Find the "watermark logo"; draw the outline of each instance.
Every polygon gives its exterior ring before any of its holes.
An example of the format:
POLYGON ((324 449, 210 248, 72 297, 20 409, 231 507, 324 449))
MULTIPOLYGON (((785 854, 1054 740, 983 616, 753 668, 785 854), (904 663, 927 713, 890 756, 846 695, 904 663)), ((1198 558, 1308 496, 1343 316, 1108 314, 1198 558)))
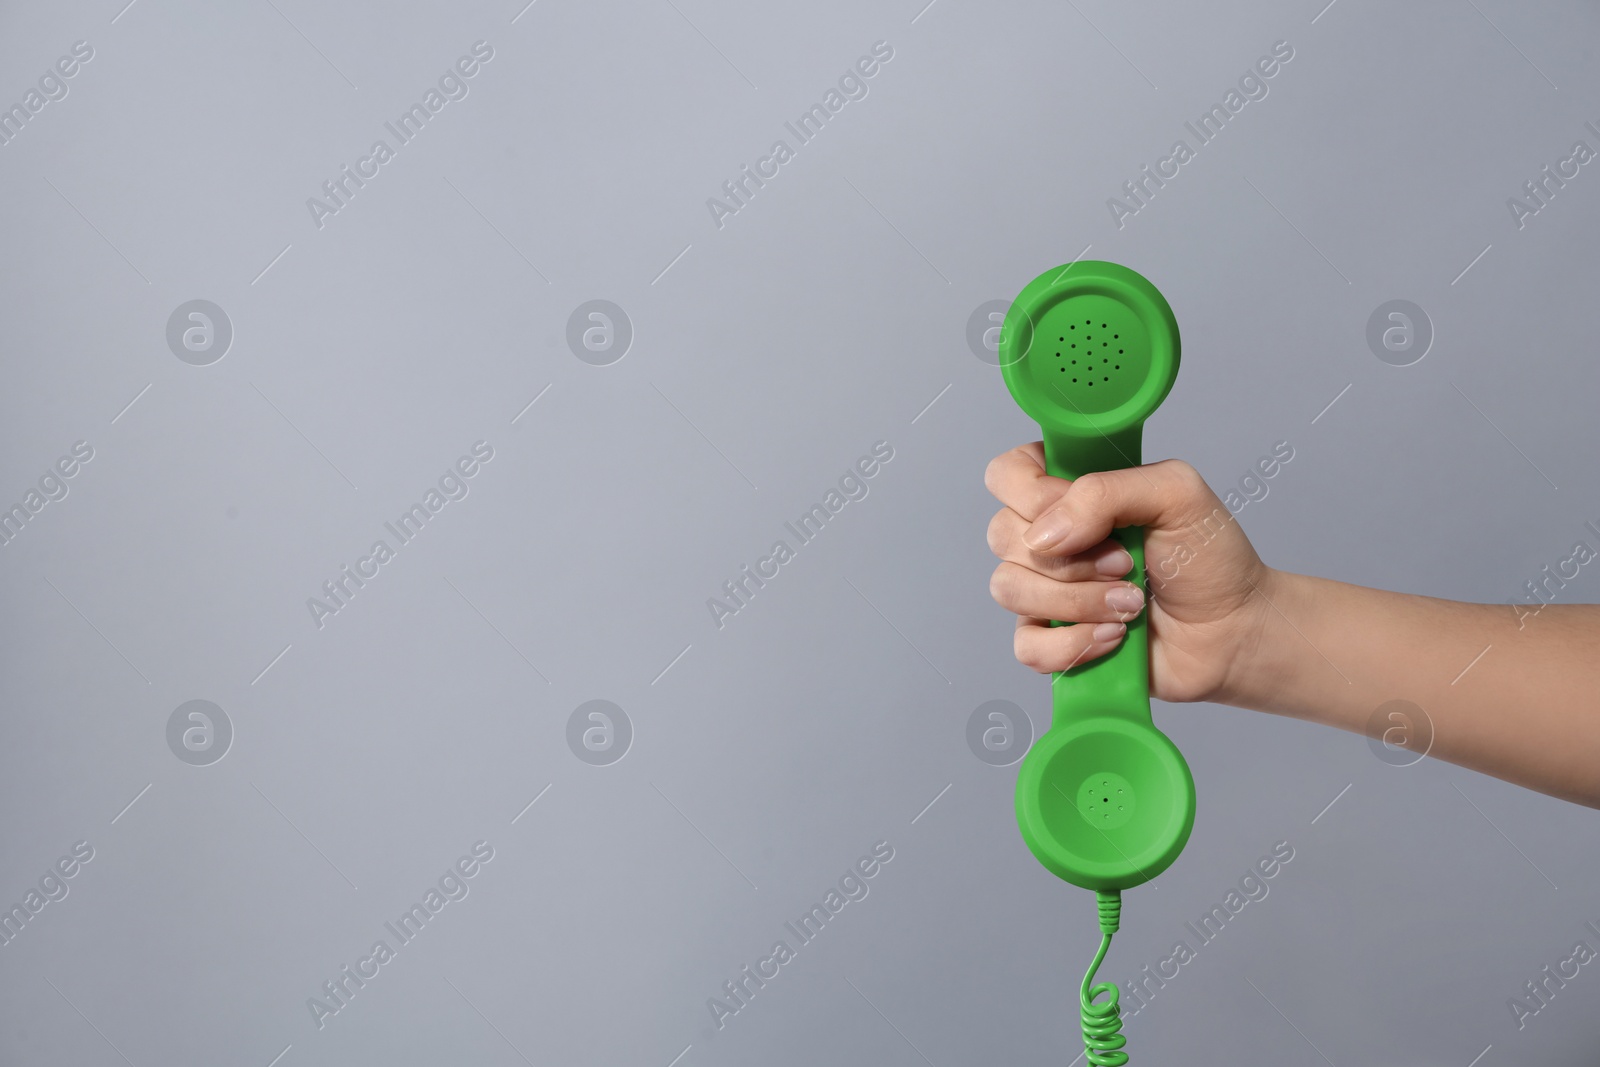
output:
POLYGON ((608 300, 596 299, 582 304, 571 313, 567 322, 566 336, 569 349, 582 361, 594 366, 607 366, 620 361, 630 349, 634 334, 630 318, 620 306, 608 300))
POLYGON ((722 184, 720 195, 707 198, 706 206, 716 230, 724 229, 726 221, 751 203, 757 192, 778 176, 782 168, 795 158, 799 148, 813 140, 850 102, 864 100, 870 91, 869 83, 894 56, 894 49, 887 41, 879 40, 873 44, 869 55, 863 55, 837 79, 836 87, 828 88, 819 102, 812 105, 795 119, 784 123, 785 130, 793 139, 793 145, 786 139, 776 139, 765 154, 756 159, 754 165, 744 164, 736 175, 722 184))
POLYGON ((977 758, 989 765, 999 767, 1011 766, 1021 760, 1031 745, 1034 735, 1031 720, 1021 707, 1009 700, 989 700, 975 708, 967 720, 966 737, 968 747, 977 758))
POLYGON ((438 77, 436 85, 428 87, 420 98, 393 120, 384 122, 384 128, 392 140, 383 136, 373 141, 366 155, 358 157, 353 167, 344 163, 333 178, 322 183, 321 197, 311 196, 305 202, 313 225, 319 230, 324 228, 327 219, 349 207, 358 192, 395 158, 400 149, 415 139, 443 110, 447 104, 465 99, 470 91, 470 82, 495 55, 493 47, 481 38, 471 46, 470 53, 462 55, 438 77))
POLYGON ((1158 158, 1155 163, 1142 166, 1137 174, 1122 185, 1122 196, 1108 197, 1106 204, 1112 221, 1120 231, 1125 227, 1127 219, 1141 212, 1170 181, 1174 180, 1203 147, 1215 140, 1249 103, 1266 99, 1270 90, 1269 82, 1296 56, 1293 46, 1285 40, 1279 40, 1238 78, 1235 86, 1230 86, 1221 97, 1195 119, 1184 123, 1185 130, 1194 143, 1186 137, 1175 139, 1167 155, 1158 158))
POLYGON ((471 446, 470 453, 461 455, 413 505, 384 527, 394 543, 385 538, 374 540, 367 554, 357 558, 353 565, 345 564, 335 576, 323 583, 320 596, 307 597, 306 606, 313 623, 318 630, 325 628, 325 620, 350 606, 354 598, 396 558, 398 549, 412 543, 449 503, 464 500, 471 490, 470 482, 495 456, 493 445, 480 439, 471 446))
POLYGON ((95 455, 93 447, 87 441, 79 440, 72 447, 69 454, 64 454, 39 477, 35 486, 30 486, 18 501, 7 508, 0 503, 0 546, 7 545, 50 503, 64 500, 70 492, 69 482, 95 455))
MULTIPOLYGON (((1556 964, 1546 964, 1529 980, 1525 982, 1520 996, 1508 997, 1507 1006, 1520 1032, 1526 1027, 1528 1019, 1538 1014, 1552 1002, 1557 993, 1582 973, 1582 968, 1594 961, 1599 954, 1584 940, 1578 940, 1566 955, 1558 956, 1556 964)), ((1584 924, 1588 932, 1600 937, 1600 927, 1592 920, 1586 920, 1584 924)))
MULTIPOLYGON (((1522 603, 1514 600, 1507 601, 1517 614, 1519 632, 1525 627, 1527 619, 1536 616, 1547 606, 1555 601, 1558 595, 1570 583, 1579 577, 1582 568, 1597 558, 1597 552, 1587 541, 1581 539, 1573 543, 1570 553, 1553 564, 1546 564, 1541 569, 1539 577, 1525 581, 1523 585, 1524 592, 1522 603)), ((1585 530, 1600 540, 1600 528, 1593 519, 1585 522, 1585 530)), ((0 530, 0 539, 5 536, 0 530)))
POLYGON ((180 760, 193 766, 208 766, 222 759, 231 747, 233 728, 229 716, 218 704, 202 699, 195 699, 184 703, 174 710, 167 721, 166 734, 168 746, 180 760))
POLYGON ((1230 487, 1222 493, 1222 499, 1229 512, 1235 516, 1251 503, 1257 503, 1266 499, 1270 492, 1269 482, 1295 457, 1295 450, 1291 443, 1285 440, 1273 444, 1270 454, 1259 456, 1255 463, 1236 480, 1236 487, 1230 487))
POLYGON ((1426 711, 1412 702, 1397 699, 1386 702, 1375 709, 1368 721, 1366 732, 1369 747, 1377 758, 1390 766, 1403 767, 1414 765, 1426 757, 1434 741, 1434 727, 1426 711))
MULTIPOLYGON (((1549 164, 1544 165, 1535 177, 1523 183, 1521 195, 1507 198, 1506 206, 1519 231, 1525 228, 1528 219, 1546 208, 1567 183, 1579 175, 1583 166, 1595 159, 1597 153, 1582 139, 1574 141, 1567 155, 1558 159, 1553 169, 1549 164)), ((1584 123, 1589 132, 1600 138, 1600 129, 1590 120, 1584 123)))
POLYGON ((1003 322, 1011 301, 995 299, 982 303, 970 314, 966 327, 966 338, 969 349, 976 358, 990 366, 1001 366, 999 347, 1003 322))
POLYGON ((887 840, 879 840, 850 866, 825 893, 797 918, 783 922, 784 934, 772 943, 771 950, 752 965, 745 965, 723 984, 718 994, 707 998, 706 1006, 716 1029, 704 1032, 708 1039, 726 1027, 728 1019, 740 1013, 797 958, 801 950, 813 941, 852 903, 863 901, 870 894, 871 882, 895 856, 895 850, 887 840))
POLYGON ((70 852, 59 857, 18 901, 8 907, 0 904, 0 945, 9 945, 30 923, 34 922, 48 904, 64 900, 71 890, 68 881, 96 856, 93 847, 84 839, 72 845, 70 852))
POLYGON ((63 55, 37 79, 37 88, 29 87, 18 101, 8 106, 0 102, 0 145, 9 144, 49 103, 65 100, 70 90, 69 82, 95 55, 93 47, 85 39, 73 43, 69 55, 63 55))
POLYGON ((633 726, 626 712, 614 702, 602 699, 594 699, 579 705, 569 717, 566 730, 568 746, 581 761, 594 766, 606 766, 616 763, 626 755, 633 739, 633 726))
POLYGON ((1391 366, 1402 367, 1417 363, 1429 353, 1433 338, 1433 326, 1428 315, 1419 305, 1407 300, 1395 299, 1382 304, 1371 313, 1366 328, 1366 337, 1369 348, 1378 359, 1391 366))
POLYGON ((177 358, 193 366, 207 366, 215 363, 224 357, 231 346, 234 331, 230 319, 220 306, 208 300, 196 299, 183 303, 171 313, 166 325, 166 337, 169 348, 177 358))
POLYGON ((307 998, 306 1007, 317 1030, 325 1029, 327 1019, 340 1013, 398 956, 399 952, 432 926, 446 905, 464 900, 470 892, 470 882, 496 855, 493 845, 481 839, 472 845, 469 853, 461 856, 438 877, 411 906, 394 919, 384 922, 385 935, 374 941, 368 954, 340 967, 331 979, 324 981, 319 993, 307 998))
POLYGON ((1296 857, 1295 849, 1288 841, 1280 841, 1273 845, 1270 852, 1261 856, 1225 893, 1219 902, 1213 904, 1195 920, 1184 922, 1185 931, 1195 940, 1192 947, 1185 936, 1174 941, 1169 955, 1143 967, 1135 979, 1122 983, 1123 1017, 1132 1017, 1147 1007, 1159 991, 1191 965, 1202 949, 1218 938, 1224 930, 1233 925, 1248 906, 1264 901, 1270 893, 1270 881, 1296 857))
POLYGON ((1147 579, 1157 592, 1169 581, 1176 579, 1183 568, 1200 556, 1201 552, 1226 530, 1240 512, 1251 503, 1263 501, 1270 495, 1270 482, 1296 455, 1294 447, 1288 441, 1278 441, 1269 454, 1260 456, 1236 481, 1236 486, 1227 488, 1221 496, 1226 510, 1219 508, 1190 527, 1188 532, 1193 539, 1181 541, 1163 557, 1148 564, 1147 579))
POLYGON ((817 539, 825 528, 836 519, 849 503, 865 500, 870 492, 870 482, 895 456, 893 446, 884 439, 873 443, 869 454, 863 455, 837 479, 837 483, 806 511, 793 520, 784 523, 785 536, 775 541, 767 555, 758 558, 754 565, 745 564, 735 576, 723 583, 721 595, 708 598, 706 604, 712 623, 717 630, 723 630, 728 618, 735 616, 750 606, 757 594, 788 564, 797 557, 798 549, 817 539))

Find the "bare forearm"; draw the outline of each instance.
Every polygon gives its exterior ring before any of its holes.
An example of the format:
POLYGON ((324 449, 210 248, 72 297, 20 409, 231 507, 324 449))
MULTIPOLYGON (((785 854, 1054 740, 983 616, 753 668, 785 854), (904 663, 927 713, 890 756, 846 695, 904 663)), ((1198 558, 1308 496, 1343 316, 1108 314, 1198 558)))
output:
POLYGON ((1377 708, 1391 700, 1410 701, 1425 711, 1435 732, 1430 755, 1568 800, 1600 808, 1600 607, 1554 605, 1521 620, 1510 606, 1461 603, 1384 591, 1275 571, 1259 592, 1267 602, 1261 636, 1219 696, 1227 703, 1299 717, 1359 733, 1366 732, 1377 708))

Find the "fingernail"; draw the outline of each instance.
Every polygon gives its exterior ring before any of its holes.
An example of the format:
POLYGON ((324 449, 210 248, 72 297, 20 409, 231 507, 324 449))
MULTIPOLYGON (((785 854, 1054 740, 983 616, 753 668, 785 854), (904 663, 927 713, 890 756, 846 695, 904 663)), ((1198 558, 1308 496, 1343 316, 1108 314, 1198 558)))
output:
POLYGON ((1126 550, 1118 549, 1098 559, 1095 565, 1098 573, 1110 576, 1120 576, 1127 573, 1132 567, 1132 561, 1131 556, 1126 550))
POLYGON ((1123 613, 1137 612, 1144 605, 1144 598, 1142 594, 1135 586, 1125 585, 1108 590, 1105 596, 1105 603, 1112 610, 1123 613))
POLYGON ((1024 541, 1030 549, 1037 551, 1045 551, 1062 542, 1068 535, 1073 527, 1069 517, 1059 512, 1053 512, 1044 516, 1030 526, 1023 536, 1024 541))
POLYGON ((1126 627, 1121 623, 1102 623, 1096 625, 1092 632, 1093 641, 1098 644, 1118 639, 1125 633, 1126 627))

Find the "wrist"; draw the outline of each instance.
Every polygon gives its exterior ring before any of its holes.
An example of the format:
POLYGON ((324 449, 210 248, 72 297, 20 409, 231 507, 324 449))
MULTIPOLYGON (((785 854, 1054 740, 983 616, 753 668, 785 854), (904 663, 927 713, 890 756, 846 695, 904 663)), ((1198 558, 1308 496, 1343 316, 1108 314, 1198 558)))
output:
POLYGON ((1290 706, 1298 650, 1288 647, 1297 632, 1291 620, 1302 617, 1304 577, 1262 565, 1258 573, 1248 580, 1252 591, 1239 609, 1238 629, 1231 658, 1220 685, 1210 699, 1218 703, 1258 710, 1280 711, 1290 706))

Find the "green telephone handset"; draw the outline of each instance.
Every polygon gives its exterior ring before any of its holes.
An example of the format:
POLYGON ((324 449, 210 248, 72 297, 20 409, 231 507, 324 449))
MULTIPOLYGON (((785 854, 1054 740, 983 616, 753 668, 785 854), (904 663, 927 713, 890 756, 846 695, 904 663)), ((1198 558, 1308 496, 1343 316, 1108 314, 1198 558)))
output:
MULTIPOLYGON (((1063 880, 1097 892, 1103 941, 1079 993, 1088 1062, 1095 1067, 1119 1067, 1127 1062, 1115 983, 1090 984, 1120 923, 1120 892, 1156 877, 1175 860, 1188 840, 1194 822, 1195 792, 1189 768, 1175 745, 1153 725, 1149 701, 1147 610, 1127 623, 1124 642, 1102 659, 1052 675, 1053 723, 1022 760, 1016 786, 1016 814, 1023 839, 1040 863, 1063 880)), ((1126 267, 1103 261, 1080 261, 1043 273, 1028 284, 1009 307, 998 344, 1003 377, 1016 403, 1041 427, 1048 475, 1067 479, 1140 464, 1143 423, 1165 399, 1176 377, 1180 355, 1179 331, 1171 308, 1150 281, 1126 267)), ((1112 532, 1134 560, 1127 579, 1145 588, 1143 529, 1132 526, 1112 532)))

